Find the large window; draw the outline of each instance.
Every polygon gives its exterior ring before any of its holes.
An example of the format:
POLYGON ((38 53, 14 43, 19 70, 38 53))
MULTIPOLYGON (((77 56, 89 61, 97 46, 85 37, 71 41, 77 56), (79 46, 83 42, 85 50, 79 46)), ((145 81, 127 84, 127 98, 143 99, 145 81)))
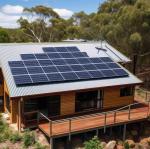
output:
POLYGON ((76 112, 78 112, 88 110, 97 109, 98 97, 97 99, 98 95, 98 91, 89 91, 87 92, 80 92, 76 93, 76 108, 75 106, 76 112))
POLYGON ((132 96, 133 94, 133 87, 122 87, 120 90, 120 97, 128 96, 132 96))

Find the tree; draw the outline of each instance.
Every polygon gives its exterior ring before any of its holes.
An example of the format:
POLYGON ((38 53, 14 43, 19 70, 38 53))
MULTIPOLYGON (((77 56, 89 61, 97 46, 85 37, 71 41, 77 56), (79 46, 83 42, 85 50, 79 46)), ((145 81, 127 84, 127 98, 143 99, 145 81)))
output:
POLYGON ((35 41, 40 42, 42 41, 43 42, 49 41, 49 27, 51 23, 52 22, 50 22, 52 18, 59 18, 59 16, 52 8, 43 6, 39 5, 41 6, 37 6, 30 8, 26 8, 25 7, 24 12, 28 18, 28 19, 23 18, 21 17, 18 21, 20 25, 22 30, 23 30, 24 34, 31 38, 35 41))
POLYGON ((84 145, 85 149, 103 149, 102 145, 101 147, 101 142, 99 141, 97 137, 92 138, 90 141, 85 142, 84 145))
POLYGON ((7 32, 8 31, 3 30, 5 29, 0 29, 0 43, 8 43, 10 40, 9 36, 7 32))

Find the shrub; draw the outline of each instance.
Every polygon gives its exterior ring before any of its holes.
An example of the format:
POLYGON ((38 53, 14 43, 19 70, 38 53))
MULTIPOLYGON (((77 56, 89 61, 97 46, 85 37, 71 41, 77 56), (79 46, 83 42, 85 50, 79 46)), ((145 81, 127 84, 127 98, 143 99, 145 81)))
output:
POLYGON ((85 149, 103 149, 102 145, 101 147, 101 142, 99 141, 97 137, 95 137, 89 141, 87 141, 84 143, 85 149))
POLYGON ((47 147, 37 142, 35 145, 35 149, 46 149, 47 147))
POLYGON ((35 144, 35 138, 34 133, 33 133, 28 130, 24 133, 23 138, 23 144, 25 148, 26 148, 34 144, 35 144))
POLYGON ((124 144, 124 148, 126 149, 130 149, 130 146, 128 142, 125 142, 124 144))
POLYGON ((9 139, 12 143, 14 143, 18 142, 22 140, 22 138, 19 133, 15 133, 11 135, 9 139))

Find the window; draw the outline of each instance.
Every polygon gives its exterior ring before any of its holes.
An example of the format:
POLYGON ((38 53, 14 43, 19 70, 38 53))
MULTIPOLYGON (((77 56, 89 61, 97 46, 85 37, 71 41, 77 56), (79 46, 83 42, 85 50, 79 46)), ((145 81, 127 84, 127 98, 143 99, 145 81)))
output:
POLYGON ((82 92, 76 93, 76 112, 77 112, 93 109, 97 109, 97 104, 98 98, 97 100, 98 92, 99 91, 91 91, 87 92, 82 92))
POLYGON ((122 87, 120 90, 120 97, 129 96, 133 95, 133 87, 122 87))

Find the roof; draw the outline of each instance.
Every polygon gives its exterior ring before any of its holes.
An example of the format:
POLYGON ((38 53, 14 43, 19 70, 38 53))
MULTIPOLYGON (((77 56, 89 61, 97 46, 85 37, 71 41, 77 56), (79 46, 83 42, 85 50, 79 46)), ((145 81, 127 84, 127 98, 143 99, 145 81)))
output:
POLYGON ((1 66, 7 85, 9 91, 10 97, 18 97, 34 95, 40 94, 53 93, 69 91, 85 89, 97 88, 104 87, 122 85, 133 84, 137 84, 142 82, 136 77, 132 74, 126 70, 129 74, 129 77, 122 78, 118 78, 99 80, 94 80, 75 82, 71 82, 55 84, 49 84, 32 86, 18 87, 17 87, 15 83, 8 64, 8 61, 21 60, 20 54, 37 53, 43 53, 42 47, 69 46, 75 46, 77 47, 81 50, 79 51, 83 51, 87 52, 88 56, 91 57, 108 57, 112 58, 115 62, 126 62, 130 61, 128 58, 119 52, 107 43, 106 42, 102 44, 102 48, 107 50, 108 51, 100 50, 99 49, 99 54, 97 48, 95 47, 100 47, 100 43, 57 43, 37 44, 6 44, 0 45, 0 62, 1 66))

